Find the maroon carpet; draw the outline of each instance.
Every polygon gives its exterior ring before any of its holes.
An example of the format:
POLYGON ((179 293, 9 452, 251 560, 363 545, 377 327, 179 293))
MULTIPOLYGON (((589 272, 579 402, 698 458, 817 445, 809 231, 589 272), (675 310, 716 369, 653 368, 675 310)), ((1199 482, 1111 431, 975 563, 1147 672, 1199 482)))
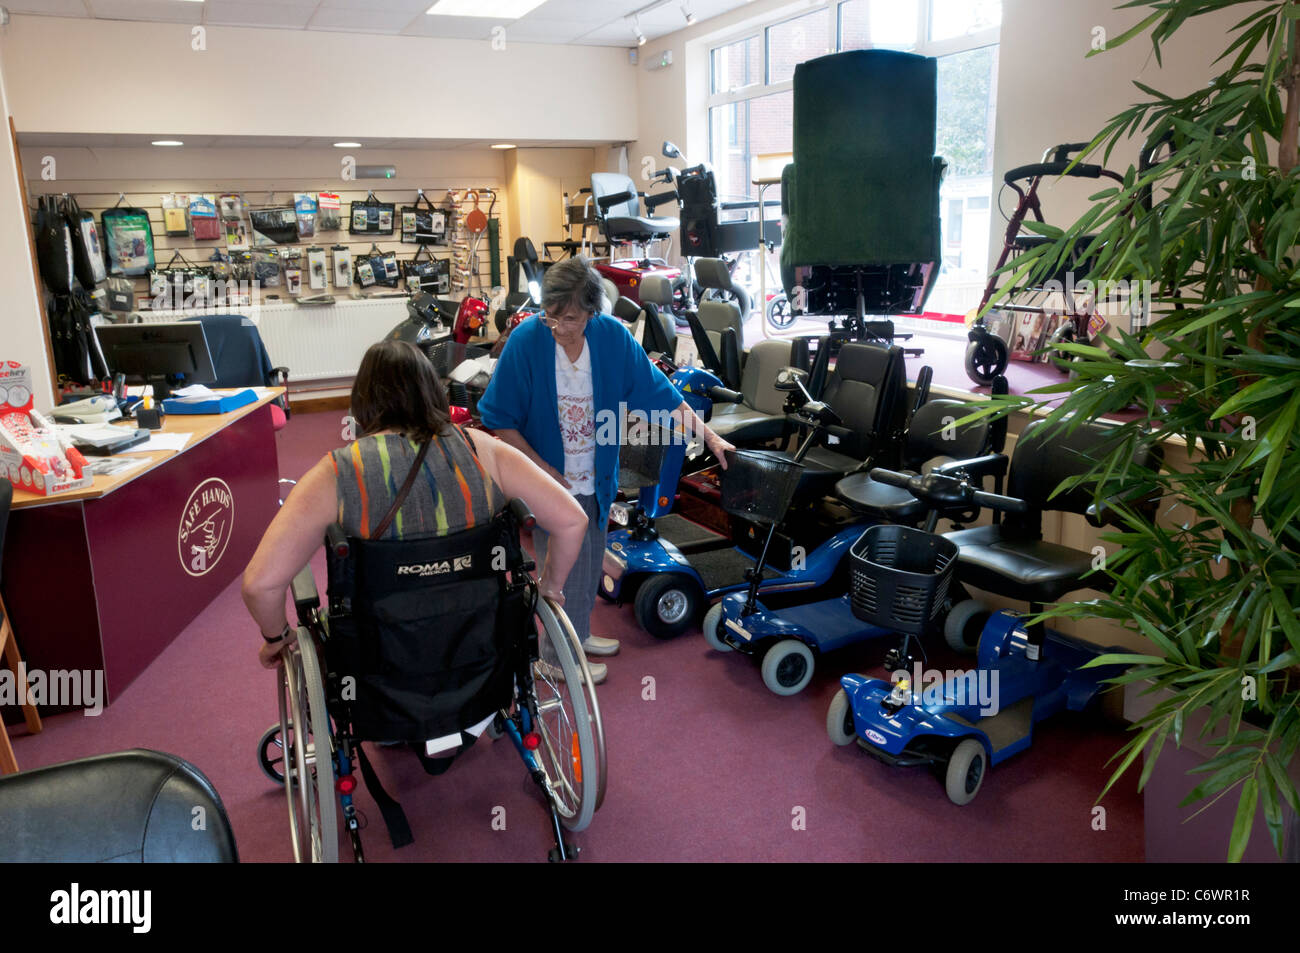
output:
MULTIPOLYGON (((825 658, 810 688, 794 698, 778 698, 763 687, 755 662, 710 651, 698 633, 659 643, 636 628, 629 609, 598 603, 593 628, 624 641, 599 692, 608 742, 609 786, 605 804, 587 831, 574 837, 586 861, 1131 861, 1143 859, 1142 808, 1133 777, 1105 799, 1105 830, 1094 830, 1093 803, 1109 775, 1105 763, 1125 736, 1068 713, 1040 727, 1033 749, 991 770, 976 801, 963 809, 950 804, 936 778, 920 769, 890 769, 855 747, 833 748, 823 722, 840 673, 879 670, 885 644, 862 645, 825 658)), ((95 719, 72 714, 49 717, 40 736, 11 729, 19 766, 29 768, 140 745, 191 760, 213 780, 231 816, 241 856, 247 862, 291 859, 284 794, 258 768, 255 748, 262 731, 276 719, 275 677, 257 664, 258 635, 233 584, 111 706, 95 719)), ((393 852, 372 799, 362 789, 357 802, 371 823, 364 834, 368 860, 416 861, 544 861, 550 843, 545 813, 511 744, 485 739, 440 778, 427 777, 407 751, 377 750, 375 766, 409 816, 417 843, 393 852), (505 831, 493 827, 495 807, 505 808, 505 831)), ((341 440, 342 412, 295 415, 279 436, 281 473, 294 479, 341 440)), ((313 562, 319 584, 324 580, 323 555, 313 562)))

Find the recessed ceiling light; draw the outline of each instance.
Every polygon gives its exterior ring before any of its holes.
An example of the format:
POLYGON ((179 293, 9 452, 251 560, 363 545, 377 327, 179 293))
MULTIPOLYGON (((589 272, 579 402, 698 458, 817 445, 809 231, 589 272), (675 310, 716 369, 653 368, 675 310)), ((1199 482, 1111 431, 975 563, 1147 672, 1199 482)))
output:
POLYGON ((337 148, 359 148, 363 146, 360 142, 344 141, 340 142, 336 142, 332 145, 337 148))
POLYGON ((179 140, 155 140, 150 143, 154 146, 165 147, 176 147, 183 146, 183 141, 179 140))
POLYGON ((504 150, 517 148, 516 144, 508 143, 497 143, 490 146, 493 149, 504 150))
POLYGON ((504 19, 518 19, 542 4, 546 0, 438 0, 426 11, 426 15, 439 15, 504 19))

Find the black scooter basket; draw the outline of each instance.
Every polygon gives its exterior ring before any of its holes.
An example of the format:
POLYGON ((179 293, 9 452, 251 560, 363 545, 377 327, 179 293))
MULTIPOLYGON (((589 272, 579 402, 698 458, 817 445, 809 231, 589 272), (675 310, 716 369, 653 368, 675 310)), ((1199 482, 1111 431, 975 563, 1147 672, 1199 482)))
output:
POLYGON ((721 473, 721 504, 726 513, 759 523, 770 524, 779 523, 784 517, 794 496, 804 466, 782 455, 768 451, 739 450, 727 452, 727 469, 721 473))
POLYGON ((939 535, 908 527, 895 525, 877 525, 867 529, 851 548, 851 608, 856 617, 868 623, 909 635, 920 635, 929 627, 944 604, 957 563, 958 548, 955 544, 939 535))

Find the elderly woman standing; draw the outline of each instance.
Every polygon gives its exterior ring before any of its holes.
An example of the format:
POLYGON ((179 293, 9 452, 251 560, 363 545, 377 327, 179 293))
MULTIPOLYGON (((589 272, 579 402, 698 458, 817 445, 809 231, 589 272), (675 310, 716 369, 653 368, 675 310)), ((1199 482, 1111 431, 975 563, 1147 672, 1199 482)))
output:
MULTIPOLYGON (((603 558, 608 515, 616 490, 619 450, 617 442, 597 439, 618 427, 601 426, 603 421, 628 412, 670 412, 684 427, 696 434, 725 467, 724 451, 734 448, 705 425, 640 347, 620 320, 599 312, 604 295, 600 276, 583 257, 558 262, 547 270, 543 285, 543 316, 526 320, 512 332, 478 408, 484 424, 569 489, 589 518, 582 548, 564 587, 566 609, 588 655, 613 656, 619 649, 617 640, 591 636, 590 625, 603 558)), ((533 532, 539 562, 545 558, 547 535, 533 532)))

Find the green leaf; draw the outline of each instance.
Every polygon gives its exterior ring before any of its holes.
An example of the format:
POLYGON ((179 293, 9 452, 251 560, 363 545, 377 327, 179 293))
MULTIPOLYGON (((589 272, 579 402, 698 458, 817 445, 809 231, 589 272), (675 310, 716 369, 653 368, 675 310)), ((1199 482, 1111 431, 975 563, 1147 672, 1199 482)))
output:
POLYGON ((1252 775, 1243 786, 1230 838, 1228 857, 1229 862, 1236 863, 1240 861, 1248 844, 1255 815, 1258 798, 1258 780, 1252 775))

